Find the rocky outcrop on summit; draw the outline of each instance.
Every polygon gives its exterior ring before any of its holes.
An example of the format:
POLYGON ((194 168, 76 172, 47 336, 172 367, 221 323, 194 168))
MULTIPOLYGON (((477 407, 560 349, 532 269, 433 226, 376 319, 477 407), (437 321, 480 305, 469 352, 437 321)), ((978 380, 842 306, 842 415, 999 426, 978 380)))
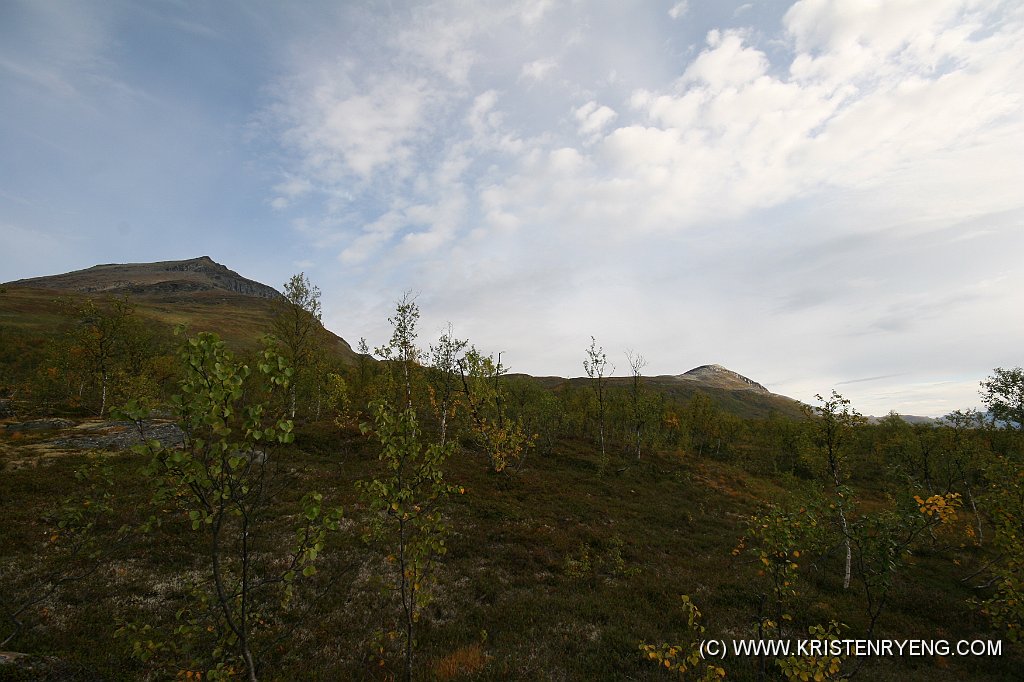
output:
POLYGON ((226 291, 247 296, 274 300, 284 297, 274 288, 242 276, 206 256, 193 259, 150 263, 107 264, 58 275, 25 279, 9 283, 14 286, 77 291, 83 293, 93 293, 117 295, 128 294, 135 296, 176 294, 181 292, 226 291))
POLYGON ((767 394, 771 393, 764 386, 748 378, 717 364, 698 366, 676 378, 714 386, 718 388, 737 390, 748 390, 767 394))

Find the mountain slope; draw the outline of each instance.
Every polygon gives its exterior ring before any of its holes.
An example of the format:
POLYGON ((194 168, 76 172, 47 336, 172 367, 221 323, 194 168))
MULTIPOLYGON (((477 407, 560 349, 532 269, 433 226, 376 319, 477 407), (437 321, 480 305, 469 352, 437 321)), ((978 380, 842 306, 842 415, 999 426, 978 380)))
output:
POLYGON ((63 274, 24 279, 8 283, 12 287, 20 287, 75 291, 80 293, 114 295, 128 294, 135 298, 174 298, 182 294, 204 291, 222 291, 271 300, 283 299, 282 294, 270 286, 246 278, 214 261, 208 255, 193 259, 151 263, 105 264, 63 274))
POLYGON ((693 381, 706 386, 711 386, 728 390, 748 390, 770 395, 770 391, 760 384, 746 377, 717 364, 699 366, 677 377, 683 380, 693 381))
MULTIPOLYGON (((206 256, 193 259, 151 263, 107 264, 62 274, 18 280, 4 284, 6 292, 0 295, 0 325, 7 333, 27 338, 44 338, 60 333, 69 320, 62 313, 59 298, 99 297, 128 295, 135 304, 137 315, 156 324, 171 327, 184 324, 192 333, 214 331, 237 349, 257 347, 260 338, 267 333, 284 296, 272 287, 244 277, 206 256)), ((355 362, 356 354, 344 339, 328 331, 332 351, 346 363, 355 362)))
MULTIPOLYGON (((702 393, 710 398, 724 411, 743 418, 766 418, 773 413, 794 418, 801 418, 803 414, 801 403, 791 398, 773 393, 760 384, 720 365, 702 365, 679 375, 666 375, 643 377, 644 385, 682 403, 690 400, 698 393, 702 393)), ((591 380, 584 377, 565 379, 554 377, 540 377, 536 380, 543 386, 550 389, 563 385, 570 385, 578 389, 588 387, 591 380)), ((607 377, 608 385, 626 390, 632 385, 631 377, 607 377)))
POLYGON ((744 418, 765 418, 773 413, 798 419, 803 416, 801 403, 791 398, 773 393, 759 383, 720 365, 714 364, 699 366, 680 375, 659 376, 648 379, 649 384, 679 400, 688 400, 700 391, 716 402, 721 409, 744 418))

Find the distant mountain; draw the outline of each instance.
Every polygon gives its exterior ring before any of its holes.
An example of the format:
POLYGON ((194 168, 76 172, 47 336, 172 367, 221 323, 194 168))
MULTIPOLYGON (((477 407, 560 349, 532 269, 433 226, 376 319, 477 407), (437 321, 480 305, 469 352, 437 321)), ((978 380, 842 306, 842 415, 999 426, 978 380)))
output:
POLYGON ((766 394, 772 393, 762 385, 746 377, 717 364, 701 365, 677 377, 681 379, 696 382, 702 385, 731 390, 748 390, 766 394))
MULTIPOLYGON (((898 414, 897 416, 904 421, 911 425, 918 424, 938 425, 941 421, 941 419, 926 416, 908 415, 898 414)), ((882 421, 886 417, 868 416, 866 417, 868 424, 876 424, 882 421)))
POLYGON ((205 256, 194 259, 151 263, 105 264, 63 274, 24 279, 8 283, 10 286, 75 291, 80 293, 117 295, 128 294, 134 297, 173 297, 179 294, 204 291, 223 291, 270 300, 283 299, 282 294, 272 287, 246 278, 205 256))
POLYGON ((647 380, 649 384, 680 400, 685 400, 700 392, 713 399, 721 409, 744 418, 765 418, 772 414, 802 419, 803 413, 801 403, 791 398, 773 393, 760 383, 718 364, 700 365, 680 375, 667 375, 652 377, 647 380))
MULTIPOLYGON (((684 402, 691 399, 698 393, 702 393, 712 399, 723 411, 745 418, 766 418, 772 414, 796 418, 803 418, 801 403, 791 398, 773 393, 757 382, 720 365, 712 364, 697 367, 679 375, 666 375, 643 377, 644 384, 652 389, 684 402)), ((585 388, 590 380, 584 377, 565 379, 554 377, 539 377, 535 379, 545 388, 556 388, 561 385, 570 385, 576 388, 585 388)), ((632 382, 631 377, 609 377, 609 386, 627 388, 632 382)))
MULTIPOLYGON (((4 285, 7 291, 0 299, 0 322, 13 333, 38 337, 59 333, 66 320, 60 313, 57 295, 70 297, 129 296, 136 305, 137 314, 156 323, 171 327, 184 323, 192 332, 213 331, 237 348, 254 348, 269 330, 271 320, 279 313, 278 303, 284 299, 283 295, 271 286, 244 277, 207 256, 194 259, 148 263, 107 264, 67 273, 19 280, 4 285)), ((345 362, 355 362, 357 355, 343 338, 329 332, 331 349, 345 362)))

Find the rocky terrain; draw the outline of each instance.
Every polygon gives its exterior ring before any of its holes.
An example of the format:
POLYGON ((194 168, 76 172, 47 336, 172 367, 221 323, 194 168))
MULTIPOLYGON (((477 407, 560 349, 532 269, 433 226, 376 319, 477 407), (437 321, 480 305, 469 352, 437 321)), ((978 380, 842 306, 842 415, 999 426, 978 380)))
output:
POLYGON ((114 420, 75 420, 64 418, 44 418, 20 422, 11 420, 1 426, 7 438, 20 436, 60 449, 73 450, 124 450, 143 442, 143 435, 147 440, 155 439, 166 445, 180 445, 184 439, 184 432, 173 421, 154 419, 146 420, 141 425, 142 435, 134 422, 114 420))
POLYGON ((748 390, 766 394, 771 393, 764 386, 744 376, 717 364, 710 364, 697 367, 677 376, 678 378, 724 389, 737 390, 748 390))
POLYGON ((224 291, 247 296, 273 300, 282 298, 282 294, 272 287, 244 277, 213 260, 208 255, 193 259, 150 263, 110 264, 98 265, 85 269, 57 275, 23 279, 8 283, 12 286, 74 291, 84 293, 119 295, 129 294, 133 297, 162 296, 191 292, 224 291))

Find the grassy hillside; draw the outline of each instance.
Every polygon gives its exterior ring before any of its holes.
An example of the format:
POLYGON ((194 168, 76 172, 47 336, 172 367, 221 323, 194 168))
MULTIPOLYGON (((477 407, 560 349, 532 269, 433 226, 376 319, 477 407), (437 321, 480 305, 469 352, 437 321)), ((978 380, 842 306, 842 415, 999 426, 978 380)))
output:
MULTIPOLYGON (((699 393, 707 396, 724 412, 743 419, 763 419, 772 414, 799 419, 803 414, 799 402, 785 396, 743 389, 726 388, 703 382, 684 380, 674 376, 643 377, 643 383, 649 390, 663 394, 669 399, 682 404, 688 402, 699 393)), ((587 378, 559 379, 541 378, 542 385, 551 388, 567 385, 580 390, 591 390, 591 380, 587 378)), ((627 391, 633 379, 625 377, 612 377, 607 379, 609 386, 614 390, 627 391)))
MULTIPOLYGON (((550 456, 537 456, 514 478, 487 473, 480 456, 466 450, 447 464, 446 477, 466 488, 443 509, 450 531, 447 554, 441 559, 433 601, 425 613, 418 640, 416 679, 515 680, 675 679, 643 659, 638 643, 672 641, 687 632, 679 595, 688 593, 703 611, 709 637, 753 637, 764 582, 759 561, 732 553, 744 531, 742 518, 769 501, 779 503, 799 495, 799 481, 755 476, 735 466, 669 452, 612 475, 601 476, 592 446, 563 440, 550 456), (591 567, 578 568, 587 554, 591 567)), ((320 570, 286 617, 290 636, 261 652, 266 679, 395 679, 400 670, 397 642, 374 634, 395 629, 395 594, 380 592, 381 579, 388 574, 387 549, 359 539, 369 518, 352 483, 380 471, 372 446, 363 436, 322 426, 307 426, 279 461, 289 477, 288 492, 315 487, 346 508, 346 523, 325 548, 320 570)), ((139 680, 147 667, 129 656, 130 645, 114 635, 119 621, 136 619, 168 632, 175 626, 173 613, 188 601, 182 576, 202 576, 200 548, 186 518, 168 518, 162 527, 115 550, 94 575, 65 589, 26 616, 27 629, 16 645, 59 679, 139 680)), ((137 521, 149 495, 136 454, 57 452, 40 441, 50 435, 0 441, 4 470, 0 485, 5 522, 0 530, 0 552, 7 558, 3 580, 47 558, 46 521, 55 499, 70 491, 65 482, 92 457, 110 463, 119 493, 114 524, 137 521)), ((967 601, 973 595, 941 546, 922 551, 878 627, 877 636, 920 639, 996 637, 967 601)), ((873 680, 1014 680, 1024 660, 1014 649, 1000 657, 868 659, 859 676, 873 680)), ((803 626, 838 618, 856 632, 866 626, 861 594, 839 589, 840 557, 834 554, 817 557, 804 570, 796 617, 803 626)), ((757 659, 730 656, 723 663, 730 679, 757 680, 757 659)), ((286 492, 278 505, 286 509, 298 493, 286 492)))
MULTIPOLYGON (((165 293, 131 297, 137 316, 167 331, 182 324, 192 333, 207 331, 217 333, 236 349, 249 349, 257 347, 261 336, 269 332, 272 319, 279 308, 275 300, 244 295, 222 290, 165 293)), ((71 322, 61 311, 60 299, 83 300, 90 297, 102 300, 102 296, 65 290, 30 288, 8 284, 0 297, 0 329, 15 338, 32 339, 41 342, 59 335, 71 322)), ((356 354, 344 339, 332 334, 331 348, 338 357, 348 363, 355 362, 356 354)))

